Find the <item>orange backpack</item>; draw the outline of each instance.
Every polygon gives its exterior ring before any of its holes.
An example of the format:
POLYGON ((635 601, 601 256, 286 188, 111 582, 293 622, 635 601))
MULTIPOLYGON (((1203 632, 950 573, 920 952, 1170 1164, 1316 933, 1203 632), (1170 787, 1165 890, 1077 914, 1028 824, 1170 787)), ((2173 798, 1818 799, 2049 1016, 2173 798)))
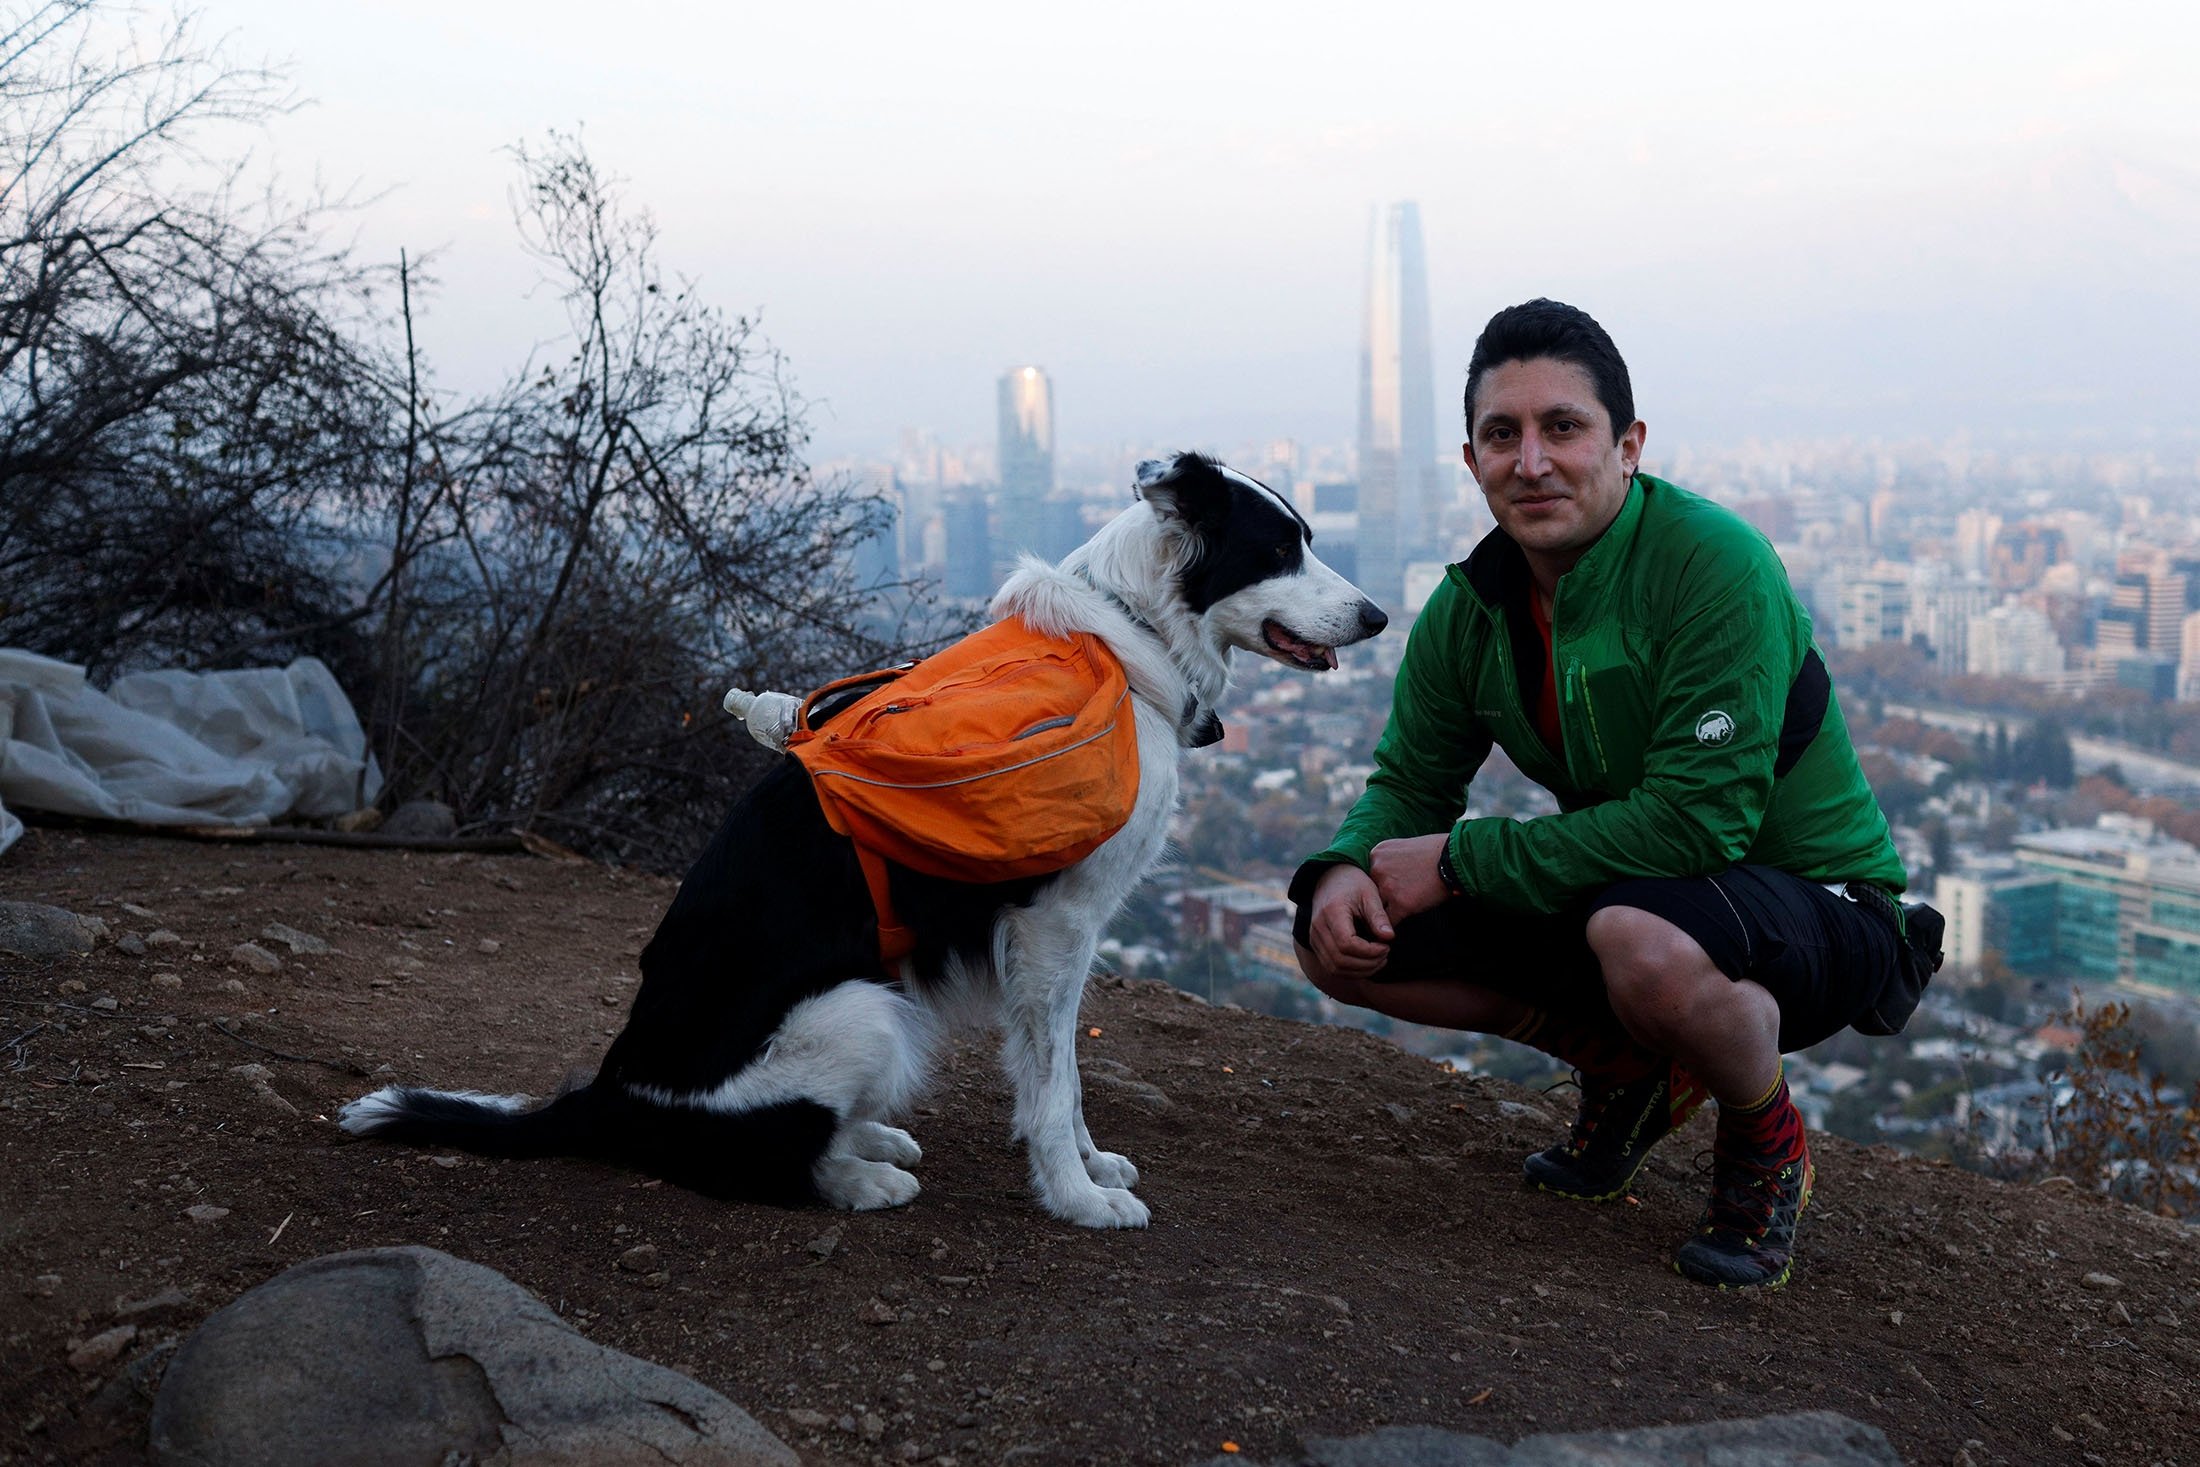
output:
POLYGON ((786 747, 808 770, 829 826, 854 842, 877 911, 882 956, 891 972, 913 947, 913 934, 897 921, 889 898, 886 861, 937 877, 970 882, 994 882, 1058 872, 1090 853, 1128 822, 1139 786, 1135 723, 1126 675, 1112 652, 1095 636, 1044 637, 1013 617, 979 631, 913 666, 837 681, 809 695, 786 747), (846 695, 874 681, 878 685, 847 702, 846 695))

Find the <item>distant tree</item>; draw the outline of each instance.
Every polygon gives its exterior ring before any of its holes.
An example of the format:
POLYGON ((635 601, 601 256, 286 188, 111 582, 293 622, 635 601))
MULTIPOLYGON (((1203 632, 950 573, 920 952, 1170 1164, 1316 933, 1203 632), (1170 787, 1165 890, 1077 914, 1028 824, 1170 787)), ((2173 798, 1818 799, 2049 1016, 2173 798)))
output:
POLYGON ((1936 876, 1953 870, 1955 859, 1953 840, 1947 820, 1935 819, 1927 825, 1926 830, 1931 868, 1936 876))
POLYGON ((2057 789, 2070 789, 2076 781, 2073 751, 2069 737, 2059 722, 2043 716, 2035 721, 2009 745, 2005 777, 2027 782, 2038 782, 2057 789))

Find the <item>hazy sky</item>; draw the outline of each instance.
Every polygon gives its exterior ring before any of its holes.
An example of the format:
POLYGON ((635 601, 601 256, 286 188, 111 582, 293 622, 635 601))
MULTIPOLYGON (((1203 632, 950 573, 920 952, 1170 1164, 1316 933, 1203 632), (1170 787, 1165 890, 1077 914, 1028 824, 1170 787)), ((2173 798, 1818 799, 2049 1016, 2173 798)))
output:
POLYGON ((1540 293, 1574 301, 1602 319, 1631 361, 1652 448, 1774 436, 1951 434, 2104 445, 2200 432, 2200 29, 2189 4, 1872 4, 1607 6, 865 4, 208 0, 204 21, 242 56, 287 58, 312 108, 275 124, 260 147, 289 175, 386 191, 360 223, 364 249, 438 248, 441 284, 421 331, 448 384, 473 384, 521 358, 545 321, 509 224, 510 142, 581 124, 592 152, 660 222, 664 259, 728 308, 757 309, 812 400, 817 454, 888 452, 903 425, 928 425, 949 442, 991 439, 995 377, 1012 362, 1049 368, 1065 441, 1152 446, 1351 438, 1368 213, 1393 198, 1420 202, 1431 272, 1441 440, 1473 333, 1494 308, 1540 293))

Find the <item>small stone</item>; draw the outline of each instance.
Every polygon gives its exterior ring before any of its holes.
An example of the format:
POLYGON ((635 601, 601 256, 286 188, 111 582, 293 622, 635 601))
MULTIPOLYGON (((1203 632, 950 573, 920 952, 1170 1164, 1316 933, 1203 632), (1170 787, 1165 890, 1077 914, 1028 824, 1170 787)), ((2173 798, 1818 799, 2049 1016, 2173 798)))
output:
POLYGON ((299 1113, 296 1107, 262 1080, 251 1087, 254 1098, 264 1107, 289 1117, 296 1117, 299 1113))
POLYGON ((114 1311, 117 1317, 126 1319, 137 1315, 184 1306, 188 1302, 187 1297, 180 1289, 171 1284, 145 1298, 137 1300, 125 1300, 117 1297, 114 1311))
POLYGON ((401 955, 390 960, 387 966, 390 972, 402 975, 414 975, 424 970, 425 965, 419 958, 401 955))
POLYGON ((1890 1312, 1887 1323, 1891 1326, 1897 1327, 1901 1326, 1904 1316, 1902 1311, 1898 1309, 1890 1312))
POLYGON ((427 1157, 429 1163, 443 1169, 454 1169, 460 1165, 461 1158, 455 1154, 440 1154, 427 1157))
POLYGON ((171 971, 160 971, 152 974, 149 979, 151 985, 158 988, 171 989, 181 988, 182 980, 180 975, 171 971))
POLYGON ((476 945, 476 951, 484 955, 495 955, 501 951, 502 943, 495 939, 485 938, 478 941, 476 945))
POLYGON ((875 1441, 883 1436, 885 1429, 885 1422, 878 1414, 867 1412, 858 1419, 857 1426, 858 1433, 866 1440, 875 1441))
POLYGON ((158 913, 141 905, 125 901, 119 904, 120 910, 127 915, 142 921, 158 922, 158 913))
POLYGON ((231 950, 228 960, 234 965, 240 966, 261 975, 268 975, 279 971, 282 965, 281 960, 276 954, 254 943, 241 943, 231 950))
POLYGON ((68 1362, 72 1367, 81 1371, 94 1370, 114 1360, 137 1337, 138 1331, 135 1325, 118 1325, 75 1345, 69 1352, 68 1362))
POLYGON ((934 1358, 926 1363, 927 1370, 936 1373, 944 1372, 948 1367, 948 1362, 943 1359, 934 1358))
POLYGON ((617 1267, 624 1271, 634 1273, 647 1273, 655 1270, 659 1257, 658 1249, 652 1244, 641 1244, 623 1251, 617 1262, 617 1267))
POLYGON ((336 829, 345 833, 362 833, 371 832, 381 825, 384 817, 380 810, 371 806, 349 812, 336 818, 334 824, 336 829))
POLYGON ((249 1082, 264 1082, 270 1079, 273 1073, 266 1065, 256 1062, 248 1062, 231 1067, 229 1072, 249 1082))
POLYGON ((133 957, 143 957, 148 950, 147 944, 142 936, 135 932, 125 932, 123 936, 116 941, 115 946, 118 951, 133 957))
POLYGON ((2095 1271, 2086 1273, 2081 1280, 2082 1286, 2088 1289, 2103 1292, 2116 1290, 2122 1286, 2119 1278, 2104 1272, 2095 1271))
POLYGON ((82 994, 87 991, 88 986, 82 979, 70 978, 62 981, 58 986, 58 992, 65 996, 74 996, 82 994))
POLYGON ((103 995, 89 1002, 88 1007, 95 1011, 112 1013, 119 1009, 119 1001, 111 995, 103 995))
POLYGON ((290 948, 293 954, 325 954, 332 951, 330 944, 318 937, 280 923, 271 923, 261 931, 260 936, 263 940, 280 943, 290 948))
POLYGON ((819 1429, 827 1425, 830 1419, 823 1413, 807 1408, 794 1408, 785 1413, 789 1422, 797 1426, 810 1429, 819 1429))
POLYGON ((63 1281, 61 1274, 48 1273, 35 1276, 31 1286, 25 1290, 26 1295, 37 1297, 52 1297, 63 1281))
POLYGON ((184 946, 184 940, 180 935, 166 928, 158 928, 145 935, 144 941, 149 949, 163 949, 184 946))
POLYGON ((899 1321, 899 1313, 883 1300, 874 1296, 858 1309, 858 1317, 862 1322, 873 1325, 889 1325, 899 1321))
POLYGON ((1413 1111, 1406 1105, 1395 1102, 1387 1102, 1381 1108, 1395 1120, 1401 1123, 1409 1123, 1413 1118, 1413 1111))
POLYGON ((842 1228, 838 1226, 829 1228, 812 1239, 805 1246, 806 1250, 821 1259, 828 1259, 838 1247, 842 1237, 842 1228))
POLYGON ((841 1432, 854 1432, 857 1424, 853 1415, 844 1414, 834 1423, 841 1432))
POLYGON ((240 979, 232 978, 226 980, 219 985, 220 990, 235 995, 242 995, 246 993, 246 987, 240 979))
POLYGON ((224 1207, 208 1204, 198 1204, 185 1209, 185 1214, 196 1222, 205 1223, 216 1222, 230 1215, 230 1210, 224 1207))

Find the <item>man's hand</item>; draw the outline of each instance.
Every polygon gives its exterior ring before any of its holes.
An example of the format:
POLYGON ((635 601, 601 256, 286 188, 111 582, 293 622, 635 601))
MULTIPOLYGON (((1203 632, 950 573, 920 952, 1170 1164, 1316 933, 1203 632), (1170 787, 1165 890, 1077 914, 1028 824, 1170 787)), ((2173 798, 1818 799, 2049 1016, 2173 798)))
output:
POLYGON ((1438 863, 1449 838, 1448 834, 1382 841, 1373 848, 1368 869, 1382 907, 1394 921, 1400 921, 1441 904, 1451 896, 1439 876, 1438 863))
POLYGON ((1322 988, 1325 978, 1365 979, 1380 971, 1387 961, 1393 929, 1374 882, 1358 866, 1342 862, 1323 873, 1310 898, 1312 908, 1309 929, 1313 954, 1324 972, 1308 974, 1322 988))

